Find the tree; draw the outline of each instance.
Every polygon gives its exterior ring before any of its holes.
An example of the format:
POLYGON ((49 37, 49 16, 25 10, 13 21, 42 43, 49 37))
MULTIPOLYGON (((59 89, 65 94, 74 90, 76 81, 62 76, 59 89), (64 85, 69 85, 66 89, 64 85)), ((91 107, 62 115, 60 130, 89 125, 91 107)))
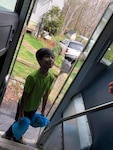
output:
POLYGON ((92 33, 101 17, 108 3, 108 1, 104 0, 98 0, 92 1, 94 0, 88 1, 90 0, 85 0, 83 7, 82 5, 83 9, 81 15, 79 16, 79 20, 76 24, 75 28, 79 29, 80 33, 81 34, 87 37, 90 37, 91 33, 92 33))
POLYGON ((81 34, 87 37, 90 37, 91 34, 95 28, 106 7, 111 0, 79 0, 65 0, 63 11, 62 11, 64 15, 64 21, 62 31, 61 33, 63 34, 66 31, 64 30, 72 29, 79 32, 79 34, 81 34))
POLYGON ((74 0, 65 0, 63 11, 64 17, 64 21, 62 29, 62 35, 65 31, 66 30, 69 28, 70 28, 70 24, 73 22, 77 22, 75 21, 79 18, 77 17, 79 13, 78 13, 81 8, 82 4, 84 1, 74 0))
POLYGON ((53 6, 51 10, 50 10, 44 15, 42 25, 44 30, 48 31, 50 34, 54 35, 60 32, 63 22, 63 18, 61 10, 60 11, 59 7, 53 6))

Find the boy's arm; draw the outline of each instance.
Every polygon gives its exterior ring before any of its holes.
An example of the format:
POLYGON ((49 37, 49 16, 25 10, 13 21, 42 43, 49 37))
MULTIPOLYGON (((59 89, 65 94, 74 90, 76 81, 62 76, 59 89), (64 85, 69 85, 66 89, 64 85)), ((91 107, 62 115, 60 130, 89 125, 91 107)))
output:
POLYGON ((41 114, 44 115, 45 115, 45 109, 48 98, 50 91, 49 91, 44 95, 42 105, 42 109, 41 114))
POLYGON ((22 117, 24 117, 24 107, 27 99, 29 95, 29 94, 23 91, 23 92, 20 105, 19 118, 22 117))

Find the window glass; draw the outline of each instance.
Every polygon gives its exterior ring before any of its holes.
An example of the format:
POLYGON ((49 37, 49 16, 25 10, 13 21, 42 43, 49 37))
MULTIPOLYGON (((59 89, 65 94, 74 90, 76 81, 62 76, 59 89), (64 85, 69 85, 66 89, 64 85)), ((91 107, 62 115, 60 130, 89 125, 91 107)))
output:
POLYGON ((57 78, 54 86, 51 93, 50 92, 50 97, 49 97, 51 100, 51 95, 54 95, 54 100, 53 104, 54 104, 50 109, 47 114, 48 117, 52 117, 53 114, 56 109, 60 103, 65 94, 73 81, 75 78, 78 72, 82 66, 83 62, 83 60, 79 58, 76 63, 71 66, 73 67, 71 72, 69 74, 63 73, 60 74, 57 78))
POLYGON ((35 13, 37 8, 38 0, 36 0, 35 3, 33 10, 33 13, 35 13))
POLYGON ((113 10, 113 5, 110 5, 108 9, 106 11, 98 25, 91 38, 88 44, 87 43, 87 48, 86 46, 85 51, 87 52, 87 56, 88 54, 97 40, 105 26, 110 18, 112 14, 113 10))
POLYGON ((113 62, 113 43, 112 43, 106 52, 101 60, 101 64, 102 63, 108 66, 112 64, 113 62))
POLYGON ((0 0, 0 10, 14 11, 17 0, 0 0))
MULTIPOLYGON (((84 61, 93 47, 93 46, 96 42, 98 39, 98 38, 102 32, 104 28, 108 22, 111 16, 113 11, 112 12, 113 8, 113 5, 110 5, 108 9, 106 11, 101 19, 101 20, 97 26, 97 27, 91 37, 90 40, 84 49, 80 56, 75 62, 75 63, 72 64, 72 67, 70 72, 67 76, 66 73, 60 74, 57 79, 55 83, 55 85, 52 90, 55 97, 55 100, 52 107, 51 108, 48 112, 48 117, 51 117, 52 115, 55 111, 57 107, 58 107, 62 100, 69 88, 82 66, 84 62, 84 61), (56 97, 55 95, 56 93, 56 97)), ((101 62, 105 63, 109 65, 113 62, 113 45, 111 45, 108 49, 106 53, 101 60, 101 62)), ((66 39, 65 41, 62 42, 65 43, 66 43, 66 39)))

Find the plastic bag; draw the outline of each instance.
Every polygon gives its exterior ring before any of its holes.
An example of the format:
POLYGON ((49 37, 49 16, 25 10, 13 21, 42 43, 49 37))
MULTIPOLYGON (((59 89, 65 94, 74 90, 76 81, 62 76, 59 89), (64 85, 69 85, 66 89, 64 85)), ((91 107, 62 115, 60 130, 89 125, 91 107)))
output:
POLYGON ((36 128, 37 127, 42 127, 46 126, 50 123, 49 119, 45 116, 44 117, 41 113, 37 113, 35 114, 34 114, 31 120, 31 126, 36 128))
POLYGON ((20 121, 15 122, 12 127, 12 131, 14 136, 16 140, 19 140, 29 127, 30 123, 30 120, 26 117, 22 118, 20 118, 20 121))

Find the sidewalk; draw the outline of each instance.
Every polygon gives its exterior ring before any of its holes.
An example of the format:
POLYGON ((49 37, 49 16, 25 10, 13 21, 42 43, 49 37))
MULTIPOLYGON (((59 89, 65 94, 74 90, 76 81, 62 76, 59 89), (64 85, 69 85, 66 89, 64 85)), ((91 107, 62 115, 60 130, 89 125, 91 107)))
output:
MULTIPOLYGON (((16 109, 12 110, 7 109, 3 108, 0 108, 0 121, 1 119, 0 124, 0 135, 2 135, 9 127, 14 121, 15 112, 13 111, 16 109)), ((36 143, 40 132, 40 128, 34 128, 30 126, 27 132, 25 133, 24 138, 28 140, 33 143, 36 143)), ((42 128, 41 131, 43 130, 42 128)))
POLYGON ((40 150, 36 148, 38 147, 34 147, 30 145, 26 145, 15 142, 5 139, 4 139, 0 137, 0 150, 40 150))
POLYGON ((36 145, 39 135, 43 129, 44 128, 34 128, 30 126, 28 130, 24 135, 23 137, 26 144, 27 145, 20 144, 13 141, 7 140, 2 138, 2 136, 4 133, 14 121, 15 111, 14 113, 15 107, 14 110, 7 109, 3 108, 0 107, 0 121, 1 119, 0 124, 0 150, 38 150, 36 145))

